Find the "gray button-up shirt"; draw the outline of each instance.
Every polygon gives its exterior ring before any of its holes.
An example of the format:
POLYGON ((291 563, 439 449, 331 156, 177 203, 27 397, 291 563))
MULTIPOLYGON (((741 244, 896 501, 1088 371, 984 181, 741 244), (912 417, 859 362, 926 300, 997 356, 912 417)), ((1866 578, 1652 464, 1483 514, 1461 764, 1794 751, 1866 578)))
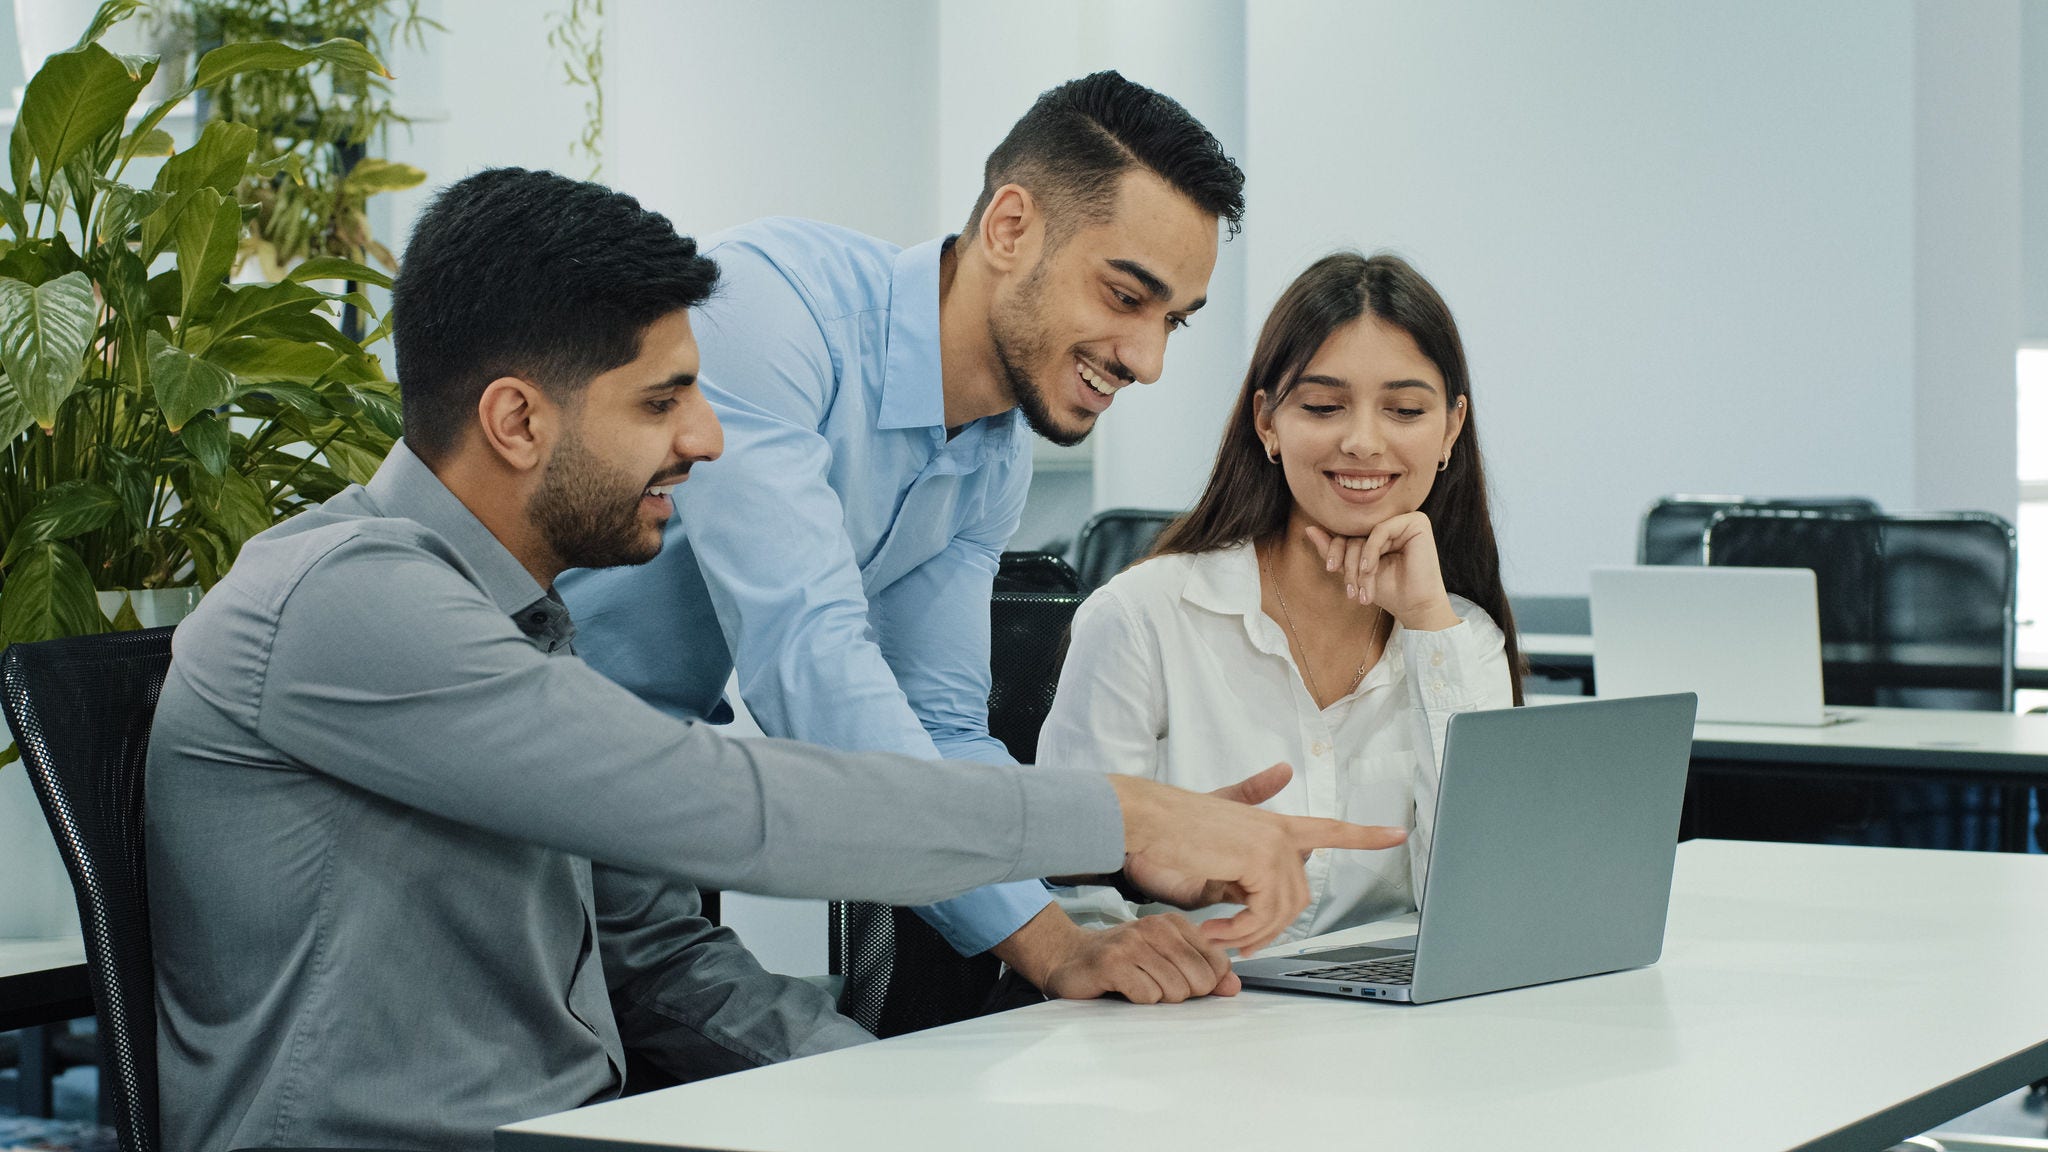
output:
POLYGON ((371 481, 255 538, 178 634, 152 737, 147 783, 148 867, 157 976, 163 1147, 188 1152, 280 1144, 488 1149, 493 1126, 615 1096, 628 1043, 688 1077, 856 1043, 863 1035, 807 986, 762 972, 727 933, 702 921, 692 883, 780 895, 929 903, 987 883, 1118 867, 1122 833, 1115 796, 1101 776, 835 752, 777 740, 739 741, 659 713, 573 657, 568 614, 402 442, 371 481))

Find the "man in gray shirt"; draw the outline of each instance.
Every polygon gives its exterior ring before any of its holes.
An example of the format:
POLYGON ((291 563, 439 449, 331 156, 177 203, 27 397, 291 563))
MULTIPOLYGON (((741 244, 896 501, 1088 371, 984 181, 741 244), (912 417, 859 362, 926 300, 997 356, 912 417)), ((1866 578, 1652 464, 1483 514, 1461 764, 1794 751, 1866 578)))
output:
POLYGON ((672 486, 721 450, 718 424, 697 389, 688 310, 711 292, 717 268, 632 198, 548 174, 496 169, 448 188, 415 227, 394 303, 407 435, 371 481, 256 537, 179 633, 153 732, 147 786, 149 876, 158 991, 162 1145, 185 1152, 284 1144, 486 1150, 494 1126, 616 1096, 628 1046, 686 1080, 863 1041, 822 992, 762 970, 730 934, 701 918, 694 883, 780 895, 928 902, 993 882, 1118 869, 1154 891, 1247 905, 1238 918, 1184 929, 1225 947, 1254 947, 1274 937, 1307 903, 1301 854, 1316 847, 1374 848, 1399 842, 1400 832, 1280 816, 1130 778, 833 752, 784 741, 736 741, 659 713, 574 658, 572 622, 549 586, 563 568, 644 562, 659 549, 672 486))

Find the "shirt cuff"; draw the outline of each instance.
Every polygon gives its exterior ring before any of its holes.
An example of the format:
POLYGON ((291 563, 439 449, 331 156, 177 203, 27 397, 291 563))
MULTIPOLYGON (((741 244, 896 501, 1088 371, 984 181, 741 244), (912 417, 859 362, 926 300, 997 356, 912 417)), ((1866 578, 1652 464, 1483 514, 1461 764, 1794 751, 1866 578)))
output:
POLYGON ((1098 773, 1035 767, 1012 769, 1020 791, 1022 822, 1018 865, 1011 878, 1020 879, 1046 876, 1109 873, 1122 867, 1124 854, 1123 820, 1118 797, 1108 778, 1098 773))
POLYGON ((1478 707, 1484 702, 1485 693, 1476 673, 1483 661, 1473 650, 1478 640, 1469 622, 1462 620, 1454 626, 1436 631, 1414 631, 1403 629, 1400 634, 1403 660, 1421 706, 1429 711, 1468 710, 1478 707))
POLYGON ((985 887, 944 902, 915 909, 918 915, 934 928, 960 954, 970 956, 984 952, 1011 936, 1052 902, 1051 895, 1041 882, 1034 880, 985 887))
POLYGON ((1020 791, 1019 859, 1012 875, 1021 878, 1014 882, 988 886, 915 911, 963 955, 977 955, 1008 938, 1052 902, 1042 876, 1112 872, 1123 865, 1123 830, 1121 810, 1114 788, 1104 776, 1086 772, 1009 769, 1020 791))

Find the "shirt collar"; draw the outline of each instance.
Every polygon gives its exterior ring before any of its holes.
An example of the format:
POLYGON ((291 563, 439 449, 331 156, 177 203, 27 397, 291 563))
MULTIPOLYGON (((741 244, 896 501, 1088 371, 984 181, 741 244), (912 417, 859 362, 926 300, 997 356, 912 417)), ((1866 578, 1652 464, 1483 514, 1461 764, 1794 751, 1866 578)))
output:
POLYGON ((550 604, 559 609, 561 601, 552 599, 535 578, 401 439, 396 443, 366 487, 386 515, 413 520, 442 538, 472 571, 482 589, 505 614, 517 617, 522 631, 532 634, 528 622, 521 610, 532 609, 546 612, 550 604))
POLYGON ((878 427, 885 430, 921 427, 943 427, 945 414, 939 339, 939 311, 938 288, 941 256, 952 235, 901 250, 896 257, 891 280, 886 358, 883 372, 878 427))
POLYGON ((1224 615, 1239 615, 1253 621, 1262 617, 1261 589, 1255 549, 1250 542, 1195 555, 1181 597, 1192 605, 1224 615))

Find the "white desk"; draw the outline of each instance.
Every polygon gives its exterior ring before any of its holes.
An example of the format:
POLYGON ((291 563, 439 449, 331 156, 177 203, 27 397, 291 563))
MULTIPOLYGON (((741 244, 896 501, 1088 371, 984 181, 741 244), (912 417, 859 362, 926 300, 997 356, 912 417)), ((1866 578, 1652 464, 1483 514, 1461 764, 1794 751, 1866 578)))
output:
MULTIPOLYGON (((1694 728, 1693 760, 1841 766, 1851 774, 1968 783, 2048 785, 2048 714, 1890 708, 1830 707, 1828 711, 1846 716, 1845 722, 1815 726, 1698 722, 1694 728)), ((1532 707, 1583 702, 1587 697, 1531 694, 1526 700, 1532 707)))
POLYGON ((1149 1008, 1117 1002, 1055 1002, 876 1044, 508 1126, 496 1136, 500 1152, 681 1148, 787 1152, 973 1148, 1246 1152, 1271 1148, 1550 1149, 1694 1152, 1881 1149, 2048 1073, 2048 857, 1698 841, 1681 844, 1664 961, 1648 969, 1413 1008, 1268 992, 1149 1008))
POLYGON ((51 939, 0 939, 0 1031, 46 1024, 93 1014, 82 936, 51 939))
MULTIPOLYGON (((1518 637, 1522 652, 1540 672, 1545 670, 1586 681, 1592 676, 1594 653, 1593 637, 1587 634, 1523 633, 1518 637)), ((2048 651, 2023 649, 2015 654, 2015 687, 2036 689, 2048 688, 2048 651)), ((1890 659, 1907 664, 1921 663, 1936 667, 1944 663, 1944 649, 1937 645, 1898 645, 1890 649, 1890 659)))

